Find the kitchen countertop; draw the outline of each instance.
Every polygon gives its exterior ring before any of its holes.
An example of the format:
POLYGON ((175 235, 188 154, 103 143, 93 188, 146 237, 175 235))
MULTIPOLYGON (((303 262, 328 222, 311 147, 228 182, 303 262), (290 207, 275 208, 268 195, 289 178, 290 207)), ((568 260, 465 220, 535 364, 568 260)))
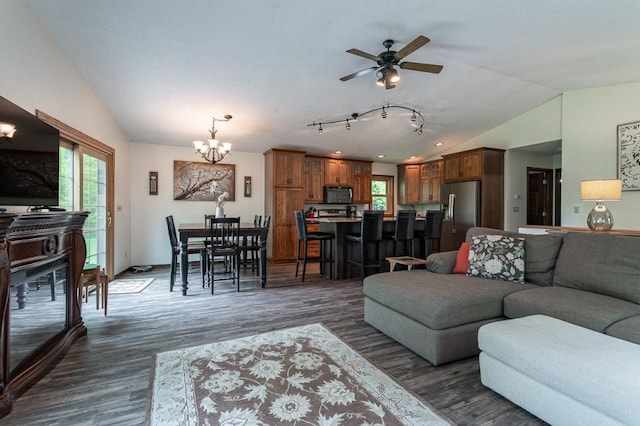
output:
MULTIPOLYGON (((321 217, 317 218, 313 218, 319 223, 346 223, 361 222, 361 217, 350 218, 344 217, 321 217)), ((384 217, 383 221, 388 222, 392 222, 396 221, 396 217, 384 217)), ((423 217, 416 217, 416 221, 422 221, 426 219, 423 217)))

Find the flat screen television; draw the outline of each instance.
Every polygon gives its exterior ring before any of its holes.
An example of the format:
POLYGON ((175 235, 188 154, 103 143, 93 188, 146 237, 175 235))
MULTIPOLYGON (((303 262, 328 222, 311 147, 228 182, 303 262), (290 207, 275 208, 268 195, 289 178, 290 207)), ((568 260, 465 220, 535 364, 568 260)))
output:
POLYGON ((16 131, 12 138, 0 137, 0 207, 9 205, 14 206, 57 206, 59 202, 59 145, 60 139, 58 130, 40 120, 34 115, 22 109, 0 96, 0 122, 15 124, 16 131))

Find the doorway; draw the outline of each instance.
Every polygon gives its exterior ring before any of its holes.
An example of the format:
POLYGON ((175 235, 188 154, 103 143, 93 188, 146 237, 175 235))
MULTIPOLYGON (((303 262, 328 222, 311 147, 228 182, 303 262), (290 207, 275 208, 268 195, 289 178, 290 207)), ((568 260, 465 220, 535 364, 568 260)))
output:
POLYGON ((540 225, 551 226, 553 218, 552 210, 553 202, 553 191, 552 182, 554 182, 552 169, 547 169, 527 167, 527 225, 540 225))

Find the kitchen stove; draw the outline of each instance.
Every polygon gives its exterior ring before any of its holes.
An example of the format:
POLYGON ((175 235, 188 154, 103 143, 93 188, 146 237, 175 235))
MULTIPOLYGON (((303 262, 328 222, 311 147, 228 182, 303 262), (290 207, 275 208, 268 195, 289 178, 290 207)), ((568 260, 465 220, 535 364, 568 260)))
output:
POLYGON ((346 208, 343 208, 339 209, 318 209, 317 211, 318 217, 346 217, 346 208))

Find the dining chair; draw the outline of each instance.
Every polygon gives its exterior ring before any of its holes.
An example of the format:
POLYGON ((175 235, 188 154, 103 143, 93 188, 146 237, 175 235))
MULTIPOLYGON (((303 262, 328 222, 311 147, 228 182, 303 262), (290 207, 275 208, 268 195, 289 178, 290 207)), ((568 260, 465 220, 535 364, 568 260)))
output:
POLYGON ((381 241, 382 241, 383 217, 384 211, 379 211, 368 210, 363 212, 360 229, 360 233, 344 234, 343 277, 348 278, 348 265, 353 264, 359 266, 361 271, 362 277, 365 278, 367 269, 374 269, 378 272, 382 272, 381 241), (349 258, 350 246, 357 243, 359 258, 349 258))
MULTIPOLYGON (((180 257, 181 248, 179 243, 174 220, 172 215, 166 217, 166 220, 171 248, 171 258, 170 281, 170 292, 172 292, 174 287, 178 269, 178 261, 180 257)), ((202 277, 204 282, 205 270, 206 272, 205 265, 206 255, 204 242, 200 241, 190 241, 187 246, 187 254, 200 254, 200 265, 202 277)))
MULTIPOLYGON (((258 269, 259 258, 258 253, 260 248, 259 243, 259 235, 253 235, 251 236, 243 236, 240 248, 241 252, 241 264, 243 269, 247 269, 250 264, 252 272, 258 269)), ((261 215, 254 215, 253 227, 264 227, 261 215)), ((268 228, 270 220, 270 216, 265 216, 264 222, 266 222, 268 228)))
POLYGON ((239 238, 240 218, 216 218, 214 217, 210 219, 210 231, 206 243, 207 263, 208 267, 207 272, 208 283, 211 288, 211 294, 214 295, 214 290, 216 278, 216 273, 215 269, 216 261, 222 259, 224 270, 217 273, 231 274, 230 277, 217 279, 231 279, 237 286, 237 291, 240 291, 240 282, 239 278, 240 266, 240 242, 239 238))
POLYGON ((442 231, 442 225, 445 214, 445 210, 427 210, 425 218, 424 231, 416 231, 415 237, 419 240, 421 245, 422 253, 424 253, 425 260, 431 252, 433 241, 436 245, 436 251, 440 253, 440 243, 442 231))
POLYGON ((333 279, 333 245, 331 241, 336 237, 333 233, 323 232, 311 232, 307 231, 306 219, 302 210, 297 210, 293 212, 295 216, 298 239, 295 277, 298 277, 299 267, 300 263, 303 263, 302 274, 302 282, 304 282, 306 271, 307 262, 319 262, 322 273, 322 265, 329 262, 329 271, 330 279, 333 279), (309 241, 319 241, 320 245, 320 252, 318 257, 308 257, 308 245, 309 241), (325 255, 324 243, 329 240, 329 257, 325 255))
POLYGON ((383 239, 393 241, 393 250, 394 256, 404 255, 407 251, 407 244, 409 244, 411 257, 414 257, 414 240, 415 238, 414 233, 416 214, 416 210, 399 210, 397 214, 395 226, 395 231, 391 233, 383 233, 383 239), (403 251, 399 252, 400 245, 402 245, 403 251))
POLYGON ((94 287, 96 298, 96 310, 103 308, 105 317, 107 314, 108 292, 109 279, 103 268, 100 265, 86 264, 81 274, 78 286, 78 300, 81 306, 83 300, 88 303, 89 296, 91 287, 94 287))

